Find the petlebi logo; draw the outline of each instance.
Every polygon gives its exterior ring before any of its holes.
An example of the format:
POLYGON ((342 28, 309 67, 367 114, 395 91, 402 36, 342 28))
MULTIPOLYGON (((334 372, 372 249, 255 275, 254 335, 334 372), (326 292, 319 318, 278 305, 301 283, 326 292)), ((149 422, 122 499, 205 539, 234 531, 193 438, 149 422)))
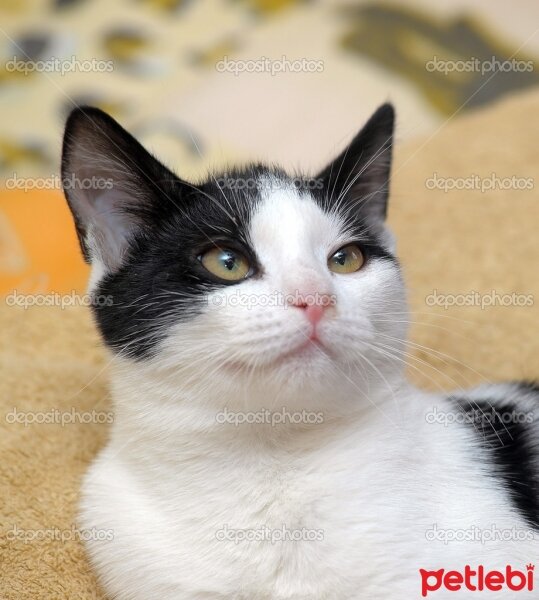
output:
POLYGON ((528 564, 523 572, 507 565, 504 571, 496 570, 488 570, 481 564, 475 569, 467 564, 462 571, 455 570, 447 571, 443 569, 429 571, 424 569, 419 569, 421 580, 421 590, 423 598, 442 589, 447 591, 456 592, 466 590, 476 592, 503 591, 534 591, 534 564, 528 564))

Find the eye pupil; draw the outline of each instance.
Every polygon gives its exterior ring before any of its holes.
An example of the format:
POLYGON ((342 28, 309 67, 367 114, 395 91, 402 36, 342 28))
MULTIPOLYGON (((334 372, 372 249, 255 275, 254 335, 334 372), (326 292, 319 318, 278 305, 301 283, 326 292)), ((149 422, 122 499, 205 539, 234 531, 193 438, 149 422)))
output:
POLYGON ((234 270, 236 266, 236 257, 230 253, 226 253, 225 255, 224 253, 222 260, 225 267, 227 269, 230 271, 234 270))
POLYGON ((343 251, 339 251, 335 256, 335 261, 341 265, 344 266, 346 262, 346 253, 343 251))

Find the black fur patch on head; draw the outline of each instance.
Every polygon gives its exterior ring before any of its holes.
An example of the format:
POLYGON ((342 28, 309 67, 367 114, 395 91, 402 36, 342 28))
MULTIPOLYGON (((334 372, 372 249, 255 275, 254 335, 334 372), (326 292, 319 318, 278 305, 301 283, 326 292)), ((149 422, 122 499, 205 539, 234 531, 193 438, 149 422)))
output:
MULTIPOLYGON (((248 256, 254 265, 258 261, 248 238, 249 221, 253 211, 260 198, 256 189, 229 191, 221 185, 225 175, 219 175, 196 188, 186 190, 183 183, 178 183, 178 191, 161 200, 165 210, 147 221, 143 231, 133 239, 122 266, 117 272, 107 275, 100 283, 94 295, 113 301, 110 306, 106 301, 93 306, 99 328, 107 345, 136 359, 150 356, 157 343, 165 337, 170 326, 203 312, 207 293, 224 286, 222 282, 214 281, 199 261, 200 254, 211 247, 234 246, 248 256)), ((258 176, 260 168, 251 168, 229 173, 225 176, 248 180, 258 176)))
MULTIPOLYGON (((504 402, 485 399, 475 400, 454 396, 450 398, 467 417, 465 422, 475 429, 479 441, 492 458, 493 472, 505 486, 516 508, 531 527, 539 530, 539 456, 537 450, 537 442, 533 438, 539 430, 523 420, 523 411, 512 395, 504 402)), ((521 390, 536 393, 536 400, 539 407, 539 387, 521 383, 521 390)))

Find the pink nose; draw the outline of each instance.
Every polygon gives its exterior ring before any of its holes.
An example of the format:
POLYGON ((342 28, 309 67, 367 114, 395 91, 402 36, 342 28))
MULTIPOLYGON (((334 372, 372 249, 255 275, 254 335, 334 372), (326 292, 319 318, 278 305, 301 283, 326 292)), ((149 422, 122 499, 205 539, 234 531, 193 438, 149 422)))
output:
POLYGON ((305 311, 305 315, 310 323, 314 326, 319 323, 323 316, 327 307, 330 305, 324 296, 319 302, 315 303, 295 303, 292 305, 305 311))

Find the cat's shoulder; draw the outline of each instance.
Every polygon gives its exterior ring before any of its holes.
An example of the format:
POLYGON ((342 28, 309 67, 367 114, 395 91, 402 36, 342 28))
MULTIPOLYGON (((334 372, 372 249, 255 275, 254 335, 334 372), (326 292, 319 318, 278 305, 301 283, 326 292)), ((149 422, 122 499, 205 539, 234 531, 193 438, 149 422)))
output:
POLYGON ((494 469, 494 473, 509 492, 516 506, 531 526, 539 529, 539 386, 538 382, 522 381, 482 385, 468 391, 451 394, 446 398, 462 416, 461 423, 472 431, 479 445, 484 449, 483 456, 487 456, 494 469))
POLYGON ((457 409, 471 416, 477 416, 477 424, 489 425, 489 415, 493 422, 510 425, 523 426, 530 425, 532 429, 539 428, 539 383, 531 381, 512 381, 503 383, 483 384, 465 391, 456 392, 448 395, 447 400, 457 409))

